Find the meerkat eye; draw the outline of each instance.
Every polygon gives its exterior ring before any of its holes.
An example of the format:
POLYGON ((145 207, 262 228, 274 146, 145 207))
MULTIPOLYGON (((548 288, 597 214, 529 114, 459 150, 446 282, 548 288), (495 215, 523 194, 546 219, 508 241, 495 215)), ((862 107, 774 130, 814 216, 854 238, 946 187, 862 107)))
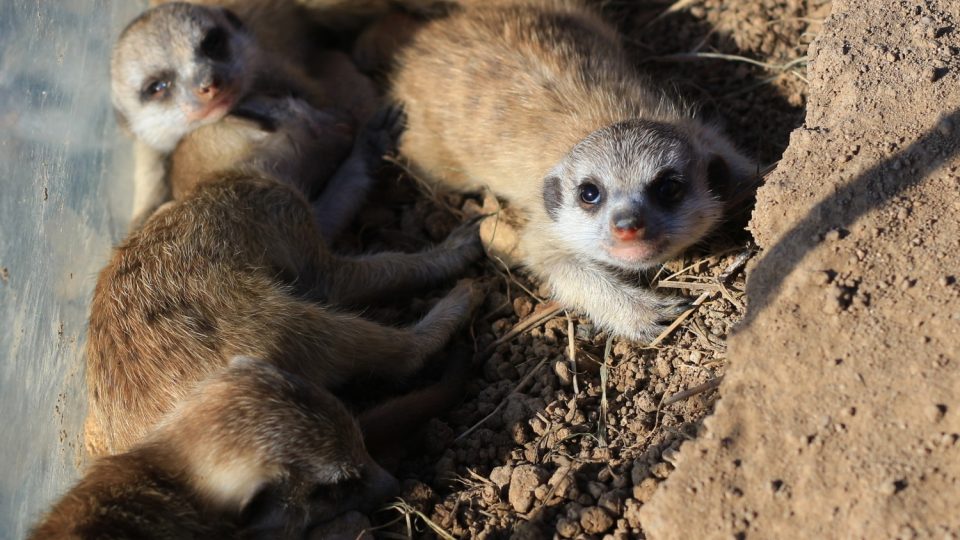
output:
POLYGON ((229 33, 223 28, 218 26, 211 29, 202 40, 200 44, 200 53, 206 57, 216 61, 223 61, 229 59, 229 33))
POLYGON ((597 205, 601 200, 601 191, 598 185, 590 181, 586 181, 579 186, 579 197, 581 202, 590 205, 597 205))
POLYGON ((671 206, 677 204, 683 198, 686 193, 686 186, 680 174, 674 171, 669 170, 660 174, 651 187, 651 194, 654 200, 662 206, 671 206))
POLYGON ((162 78, 149 80, 141 91, 141 99, 144 101, 165 99, 169 94, 170 89, 172 86, 172 81, 166 78, 162 78))

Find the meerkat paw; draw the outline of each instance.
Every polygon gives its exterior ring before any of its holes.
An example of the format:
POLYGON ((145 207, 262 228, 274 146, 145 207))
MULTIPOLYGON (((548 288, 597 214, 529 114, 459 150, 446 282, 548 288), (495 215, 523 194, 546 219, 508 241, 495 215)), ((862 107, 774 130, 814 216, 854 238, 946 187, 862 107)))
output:
MULTIPOLYGON (((690 307, 690 300, 682 297, 660 295, 652 292, 648 292, 635 299, 636 303, 629 321, 621 328, 615 328, 614 332, 637 341, 648 343, 655 339, 678 317, 690 307)), ((621 326, 619 323, 614 326, 621 326)))
POLYGON ((455 228, 439 246, 446 251, 456 252, 463 255, 465 259, 472 261, 480 258, 484 254, 480 233, 480 220, 475 218, 455 228))
POLYGON ((453 289, 448 293, 447 298, 454 297, 463 298, 463 301, 469 313, 473 313, 484 301, 487 295, 487 288, 485 283, 479 280, 468 278, 457 280, 457 282, 453 289))
POLYGON ((402 108, 398 106, 388 106, 380 109, 367 123, 358 141, 369 167, 374 168, 378 166, 385 155, 396 153, 400 136, 405 128, 406 116, 402 108))

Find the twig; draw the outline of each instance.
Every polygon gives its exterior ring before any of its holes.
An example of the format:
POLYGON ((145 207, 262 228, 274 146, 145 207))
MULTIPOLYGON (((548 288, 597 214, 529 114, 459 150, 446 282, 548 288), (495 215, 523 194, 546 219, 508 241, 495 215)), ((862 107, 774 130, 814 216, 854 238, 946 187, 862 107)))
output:
POLYGON ((662 280, 657 283, 657 287, 681 289, 686 289, 704 291, 716 291, 720 290, 721 286, 715 283, 702 283, 694 282, 674 281, 672 280, 668 281, 662 280))
POLYGON ((575 340, 575 329, 573 320, 569 313, 566 314, 568 322, 567 326, 568 342, 568 358, 570 363, 570 367, 572 375, 572 383, 574 395, 579 395, 577 368, 577 360, 575 340))
POLYGON ((673 403, 690 398, 695 395, 715 389, 720 385, 724 378, 723 376, 719 376, 702 384, 674 394, 662 402, 662 406, 667 406, 673 403))
POLYGON ((674 3, 645 24, 642 28, 646 29, 671 14, 681 10, 695 3, 697 0, 679 0, 674 3))
POLYGON ((493 352, 496 348, 512 339, 518 335, 538 325, 554 316, 564 309, 554 301, 540 306, 540 311, 532 314, 525 319, 520 321, 505 334, 485 348, 481 354, 485 356, 493 352))
POLYGON ((456 540, 456 538, 434 522, 424 514, 401 499, 400 499, 386 508, 395 510, 403 514, 407 517, 407 522, 408 534, 412 539, 412 524, 409 517, 413 515, 424 521, 430 529, 440 537, 446 540, 456 540))
POLYGON ((522 387, 533 378, 533 375, 543 366, 547 359, 545 358, 539 361, 537 365, 533 367, 501 401, 490 413, 454 439, 454 442, 458 442, 474 431, 491 418, 504 407, 509 397, 519 392, 522 387))
POLYGON ((786 72, 795 66, 799 65, 807 61, 808 57, 804 56, 791 60, 782 64, 772 64, 743 56, 719 53, 701 52, 692 52, 690 53, 676 53, 649 57, 645 61, 662 62, 689 62, 707 59, 721 60, 745 63, 757 66, 775 72, 786 72))
POLYGON ((607 385, 608 381, 609 360, 612 350, 613 335, 608 337, 605 346, 603 360, 600 369, 601 391, 601 416, 599 424, 600 429, 599 438, 599 447, 607 447, 606 421, 608 410, 607 385))

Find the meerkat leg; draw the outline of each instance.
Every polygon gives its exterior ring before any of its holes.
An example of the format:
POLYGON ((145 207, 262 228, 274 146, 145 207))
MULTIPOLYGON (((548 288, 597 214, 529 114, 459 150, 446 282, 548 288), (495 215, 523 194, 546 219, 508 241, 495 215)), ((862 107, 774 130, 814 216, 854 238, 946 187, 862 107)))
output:
POLYGON ((637 284, 626 283, 606 269, 583 261, 558 261, 543 267, 543 274, 552 290, 554 298, 561 303, 589 314, 599 326, 621 336, 643 342, 651 342, 665 329, 665 323, 671 322, 687 308, 689 301, 682 298, 664 296, 637 284))
POLYGON ((351 154, 329 181, 323 192, 313 205, 314 216, 322 237, 328 242, 332 241, 352 219, 363 203, 367 194, 374 182, 370 172, 379 166, 384 155, 392 151, 404 125, 404 115, 401 109, 394 107, 387 107, 377 112, 366 125, 357 138, 351 154))
POLYGON ((297 358, 277 357, 280 364, 289 361, 293 365, 280 367, 301 372, 315 381, 322 381, 325 386, 336 386, 358 376, 397 377, 407 376, 422 368, 428 358, 442 349, 461 325, 465 323, 483 299, 483 288, 469 280, 462 280, 415 325, 405 328, 390 327, 349 315, 326 312, 312 320, 304 320, 308 313, 290 321, 291 330, 299 335, 314 333, 317 343, 301 350, 297 358), (314 361, 318 348, 325 360, 320 362, 314 361))
POLYGON ((374 303, 392 295, 412 292, 451 278, 463 272, 469 264, 480 257, 483 252, 479 236, 477 223, 471 222, 457 228, 440 244, 417 253, 386 252, 350 257, 336 256, 328 264, 328 271, 321 273, 322 297, 337 305, 361 305, 374 303))

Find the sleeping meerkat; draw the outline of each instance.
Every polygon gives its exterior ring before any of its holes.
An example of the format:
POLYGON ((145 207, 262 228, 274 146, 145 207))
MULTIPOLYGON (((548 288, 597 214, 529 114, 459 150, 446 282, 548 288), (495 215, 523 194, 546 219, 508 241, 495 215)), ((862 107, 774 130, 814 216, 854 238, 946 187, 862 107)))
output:
MULTIPOLYGON (((170 196, 164 178, 166 168, 165 159, 183 137, 197 128, 220 121, 249 95, 294 95, 305 99, 314 107, 337 106, 348 110, 357 124, 368 120, 376 106, 376 94, 369 80, 357 72, 345 55, 333 51, 312 55, 319 78, 309 77, 303 67, 286 58, 283 53, 290 45, 278 43, 279 52, 261 47, 255 33, 233 12, 222 7, 172 2, 156 6, 144 12, 126 27, 115 44, 111 60, 111 82, 112 100, 119 121, 137 140, 133 214, 138 222, 170 196)), ((276 29, 271 27, 270 39, 278 40, 276 29)))
POLYGON ((684 307, 684 301, 655 293, 638 282, 639 274, 701 240, 722 217, 724 192, 751 175, 751 165, 717 129, 698 120, 654 88, 636 72, 621 47, 615 30, 580 3, 555 1, 466 8, 420 25, 396 56, 390 85, 391 97, 403 107, 408 117, 399 152, 423 175, 460 190, 488 187, 529 219, 520 236, 524 264, 548 284, 558 302, 586 313, 602 328, 633 340, 652 340, 684 307))
MULTIPOLYGON (((88 448, 93 454, 121 452, 139 439, 199 381, 222 368, 230 357, 244 355, 260 358, 329 388, 361 374, 399 378, 421 368, 425 358, 442 347, 482 298, 481 290, 469 282, 461 282, 416 324, 407 328, 387 327, 329 307, 364 305, 453 277, 482 254, 475 226, 463 227, 438 246, 419 253, 380 253, 358 256, 338 256, 329 251, 315 219, 350 197, 331 186, 312 208, 298 188, 270 165, 277 160, 311 159, 326 146, 314 136, 325 130, 301 129, 299 124, 323 121, 323 117, 302 117, 293 98, 282 98, 273 107, 261 106, 258 112, 268 116, 258 122, 231 124, 241 133, 259 141, 252 156, 244 145, 236 145, 241 161, 190 188, 182 199, 163 207, 115 249, 112 259, 100 274, 91 306, 87 352, 87 378, 90 397, 86 436, 88 448)), ((376 116, 365 145, 387 144, 398 115, 385 114, 376 116)), ((224 123, 199 129, 183 144, 196 144, 207 129, 223 129, 224 123)), ((355 159, 346 160, 346 176, 365 173, 355 159)), ((387 149, 381 146, 370 153, 378 156, 387 149)))
MULTIPOLYGON (((122 454, 103 457, 94 462, 81 480, 48 511, 29 537, 33 539, 170 538, 303 538, 307 527, 331 519, 346 511, 370 512, 399 489, 399 483, 369 455, 362 436, 363 416, 359 426, 340 401, 320 384, 275 367, 271 362, 238 356, 226 367, 205 379, 141 441, 122 454)), ((378 407, 376 425, 382 422, 411 427, 410 405, 426 401, 415 393, 378 407)), ((438 406, 434 401, 422 407, 438 406)))

